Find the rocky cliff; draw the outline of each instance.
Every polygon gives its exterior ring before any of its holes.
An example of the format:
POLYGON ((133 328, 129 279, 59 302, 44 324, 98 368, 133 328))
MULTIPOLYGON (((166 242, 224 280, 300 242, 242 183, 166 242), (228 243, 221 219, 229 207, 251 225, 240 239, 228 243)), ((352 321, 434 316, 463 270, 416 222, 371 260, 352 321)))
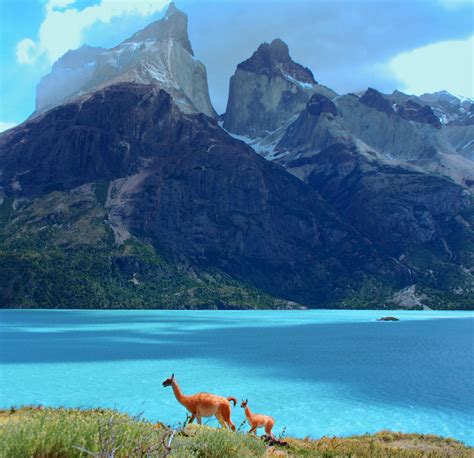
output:
POLYGON ((442 127, 443 134, 457 153, 471 160, 474 160, 474 101, 468 98, 454 96, 446 91, 437 92, 432 94, 427 93, 423 94, 419 97, 407 95, 395 90, 389 97, 395 104, 404 105, 413 102, 419 105, 427 105, 438 119, 442 127))
POLYGON ((469 187, 474 177, 474 163, 458 153, 452 145, 449 139, 445 134, 445 129, 440 129, 441 123, 435 121, 432 109, 427 106, 408 100, 403 104, 395 104, 391 110, 387 104, 388 98, 379 93, 371 98, 385 101, 383 110, 378 106, 367 104, 366 99, 369 92, 377 92, 369 89, 362 97, 347 95, 338 98, 336 104, 341 117, 341 122, 354 139, 361 140, 387 159, 399 161, 418 166, 427 171, 446 176, 463 185, 469 187))
POLYGON ((69 51, 55 63, 51 73, 43 77, 37 88, 36 106, 35 115, 43 112, 63 102, 103 87, 120 82, 131 82, 145 84, 156 84, 173 96, 177 104, 186 112, 201 112, 212 117, 216 116, 209 97, 206 69, 204 65, 195 58, 188 36, 187 28, 188 22, 187 16, 171 3, 163 18, 149 25, 112 49, 94 48, 85 46, 75 51, 69 51))
POLYGON ((230 81, 229 97, 226 112, 224 116, 224 127, 232 133, 253 137, 265 136, 290 120, 302 110, 311 96, 315 92, 322 92, 334 97, 334 92, 318 84, 310 70, 293 61, 290 56, 288 47, 281 39, 275 39, 270 44, 266 43, 261 44, 252 56, 247 60, 239 64, 235 73, 230 81))

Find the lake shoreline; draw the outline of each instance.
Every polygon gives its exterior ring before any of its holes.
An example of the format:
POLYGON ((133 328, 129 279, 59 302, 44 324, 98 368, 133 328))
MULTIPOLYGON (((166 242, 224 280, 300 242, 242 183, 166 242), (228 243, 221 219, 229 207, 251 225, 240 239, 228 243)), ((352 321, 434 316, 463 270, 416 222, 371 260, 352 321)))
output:
POLYGON ((359 312, 368 311, 393 312, 424 312, 428 313, 433 312, 472 312, 474 315, 474 307, 468 308, 447 309, 447 308, 430 309, 424 308, 379 308, 375 307, 359 308, 332 308, 320 307, 322 308, 300 306, 296 307, 272 308, 237 308, 164 308, 125 308, 121 307, 95 308, 79 307, 57 308, 24 307, 6 306, 2 306, 0 310, 51 311, 89 311, 102 312, 111 311, 115 312, 122 311, 148 311, 157 312, 161 311, 166 312, 293 312, 330 311, 334 312, 349 311, 359 312))

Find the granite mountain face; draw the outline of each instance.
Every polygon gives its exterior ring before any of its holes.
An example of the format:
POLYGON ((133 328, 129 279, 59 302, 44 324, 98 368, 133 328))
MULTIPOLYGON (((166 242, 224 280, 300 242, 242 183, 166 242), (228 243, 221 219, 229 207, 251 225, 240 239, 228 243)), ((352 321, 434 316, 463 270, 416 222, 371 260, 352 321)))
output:
POLYGON ((3 306, 82 307, 173 307, 264 308, 305 306, 314 307, 401 307, 469 308, 474 304, 472 206, 471 108, 467 102, 445 93, 413 97, 397 92, 386 96, 370 88, 363 94, 339 95, 318 83, 310 70, 292 60, 287 45, 280 40, 262 44, 250 58, 240 64, 231 80, 228 107, 220 122, 210 102, 205 67, 195 59, 187 33, 187 16, 171 4, 163 19, 153 23, 113 49, 83 47, 62 57, 38 86, 36 112, 27 122, 0 135, 0 257, 0 298, 3 306))
POLYGON ((228 103, 223 125, 228 130, 236 134, 252 137, 259 137, 275 130, 284 125, 302 110, 313 93, 320 92, 333 96, 335 92, 318 84, 310 70, 294 62, 290 57, 288 47, 282 40, 276 39, 269 44, 264 42, 249 59, 239 64, 235 73, 231 78, 228 103))
POLYGON ((162 19, 147 26, 112 49, 94 48, 86 46, 67 53, 54 64, 52 71, 41 80, 37 88, 36 107, 35 114, 41 113, 53 107, 76 97, 115 83, 128 82, 157 85, 172 95, 181 109, 187 112, 201 112, 212 117, 216 116, 209 97, 206 69, 204 65, 196 59, 187 32, 188 17, 171 3, 162 19))

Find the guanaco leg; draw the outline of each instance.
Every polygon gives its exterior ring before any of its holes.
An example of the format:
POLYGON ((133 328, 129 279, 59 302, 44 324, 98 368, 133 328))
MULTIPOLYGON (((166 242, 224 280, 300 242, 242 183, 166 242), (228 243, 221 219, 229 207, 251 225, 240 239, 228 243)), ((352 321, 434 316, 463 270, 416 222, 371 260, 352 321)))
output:
POLYGON ((265 431, 267 435, 273 438, 274 438, 272 431, 273 424, 267 423, 265 426, 265 431))
POLYGON ((227 426, 221 414, 217 413, 219 414, 216 414, 216 417, 218 421, 223 429, 227 429, 227 426))
POLYGON ((231 418, 231 410, 229 405, 222 405, 219 413, 222 417, 227 426, 228 427, 232 430, 235 431, 235 425, 232 423, 231 418))

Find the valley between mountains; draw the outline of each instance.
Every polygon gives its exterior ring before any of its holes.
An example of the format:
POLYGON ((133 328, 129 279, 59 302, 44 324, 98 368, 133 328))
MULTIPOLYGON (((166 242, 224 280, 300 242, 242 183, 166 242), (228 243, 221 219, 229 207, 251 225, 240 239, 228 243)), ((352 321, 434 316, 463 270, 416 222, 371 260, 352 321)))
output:
POLYGON ((0 305, 6 308, 345 308, 474 309, 474 187, 474 102, 445 92, 412 96, 397 91, 385 95, 371 88, 360 94, 340 94, 319 83, 311 70, 292 60, 288 46, 280 39, 256 45, 256 51, 237 67, 231 79, 226 112, 218 116, 211 103, 205 66, 196 57, 187 33, 188 17, 172 3, 163 17, 111 49, 84 46, 61 57, 37 87, 36 110, 26 122, 0 134, 0 305))

